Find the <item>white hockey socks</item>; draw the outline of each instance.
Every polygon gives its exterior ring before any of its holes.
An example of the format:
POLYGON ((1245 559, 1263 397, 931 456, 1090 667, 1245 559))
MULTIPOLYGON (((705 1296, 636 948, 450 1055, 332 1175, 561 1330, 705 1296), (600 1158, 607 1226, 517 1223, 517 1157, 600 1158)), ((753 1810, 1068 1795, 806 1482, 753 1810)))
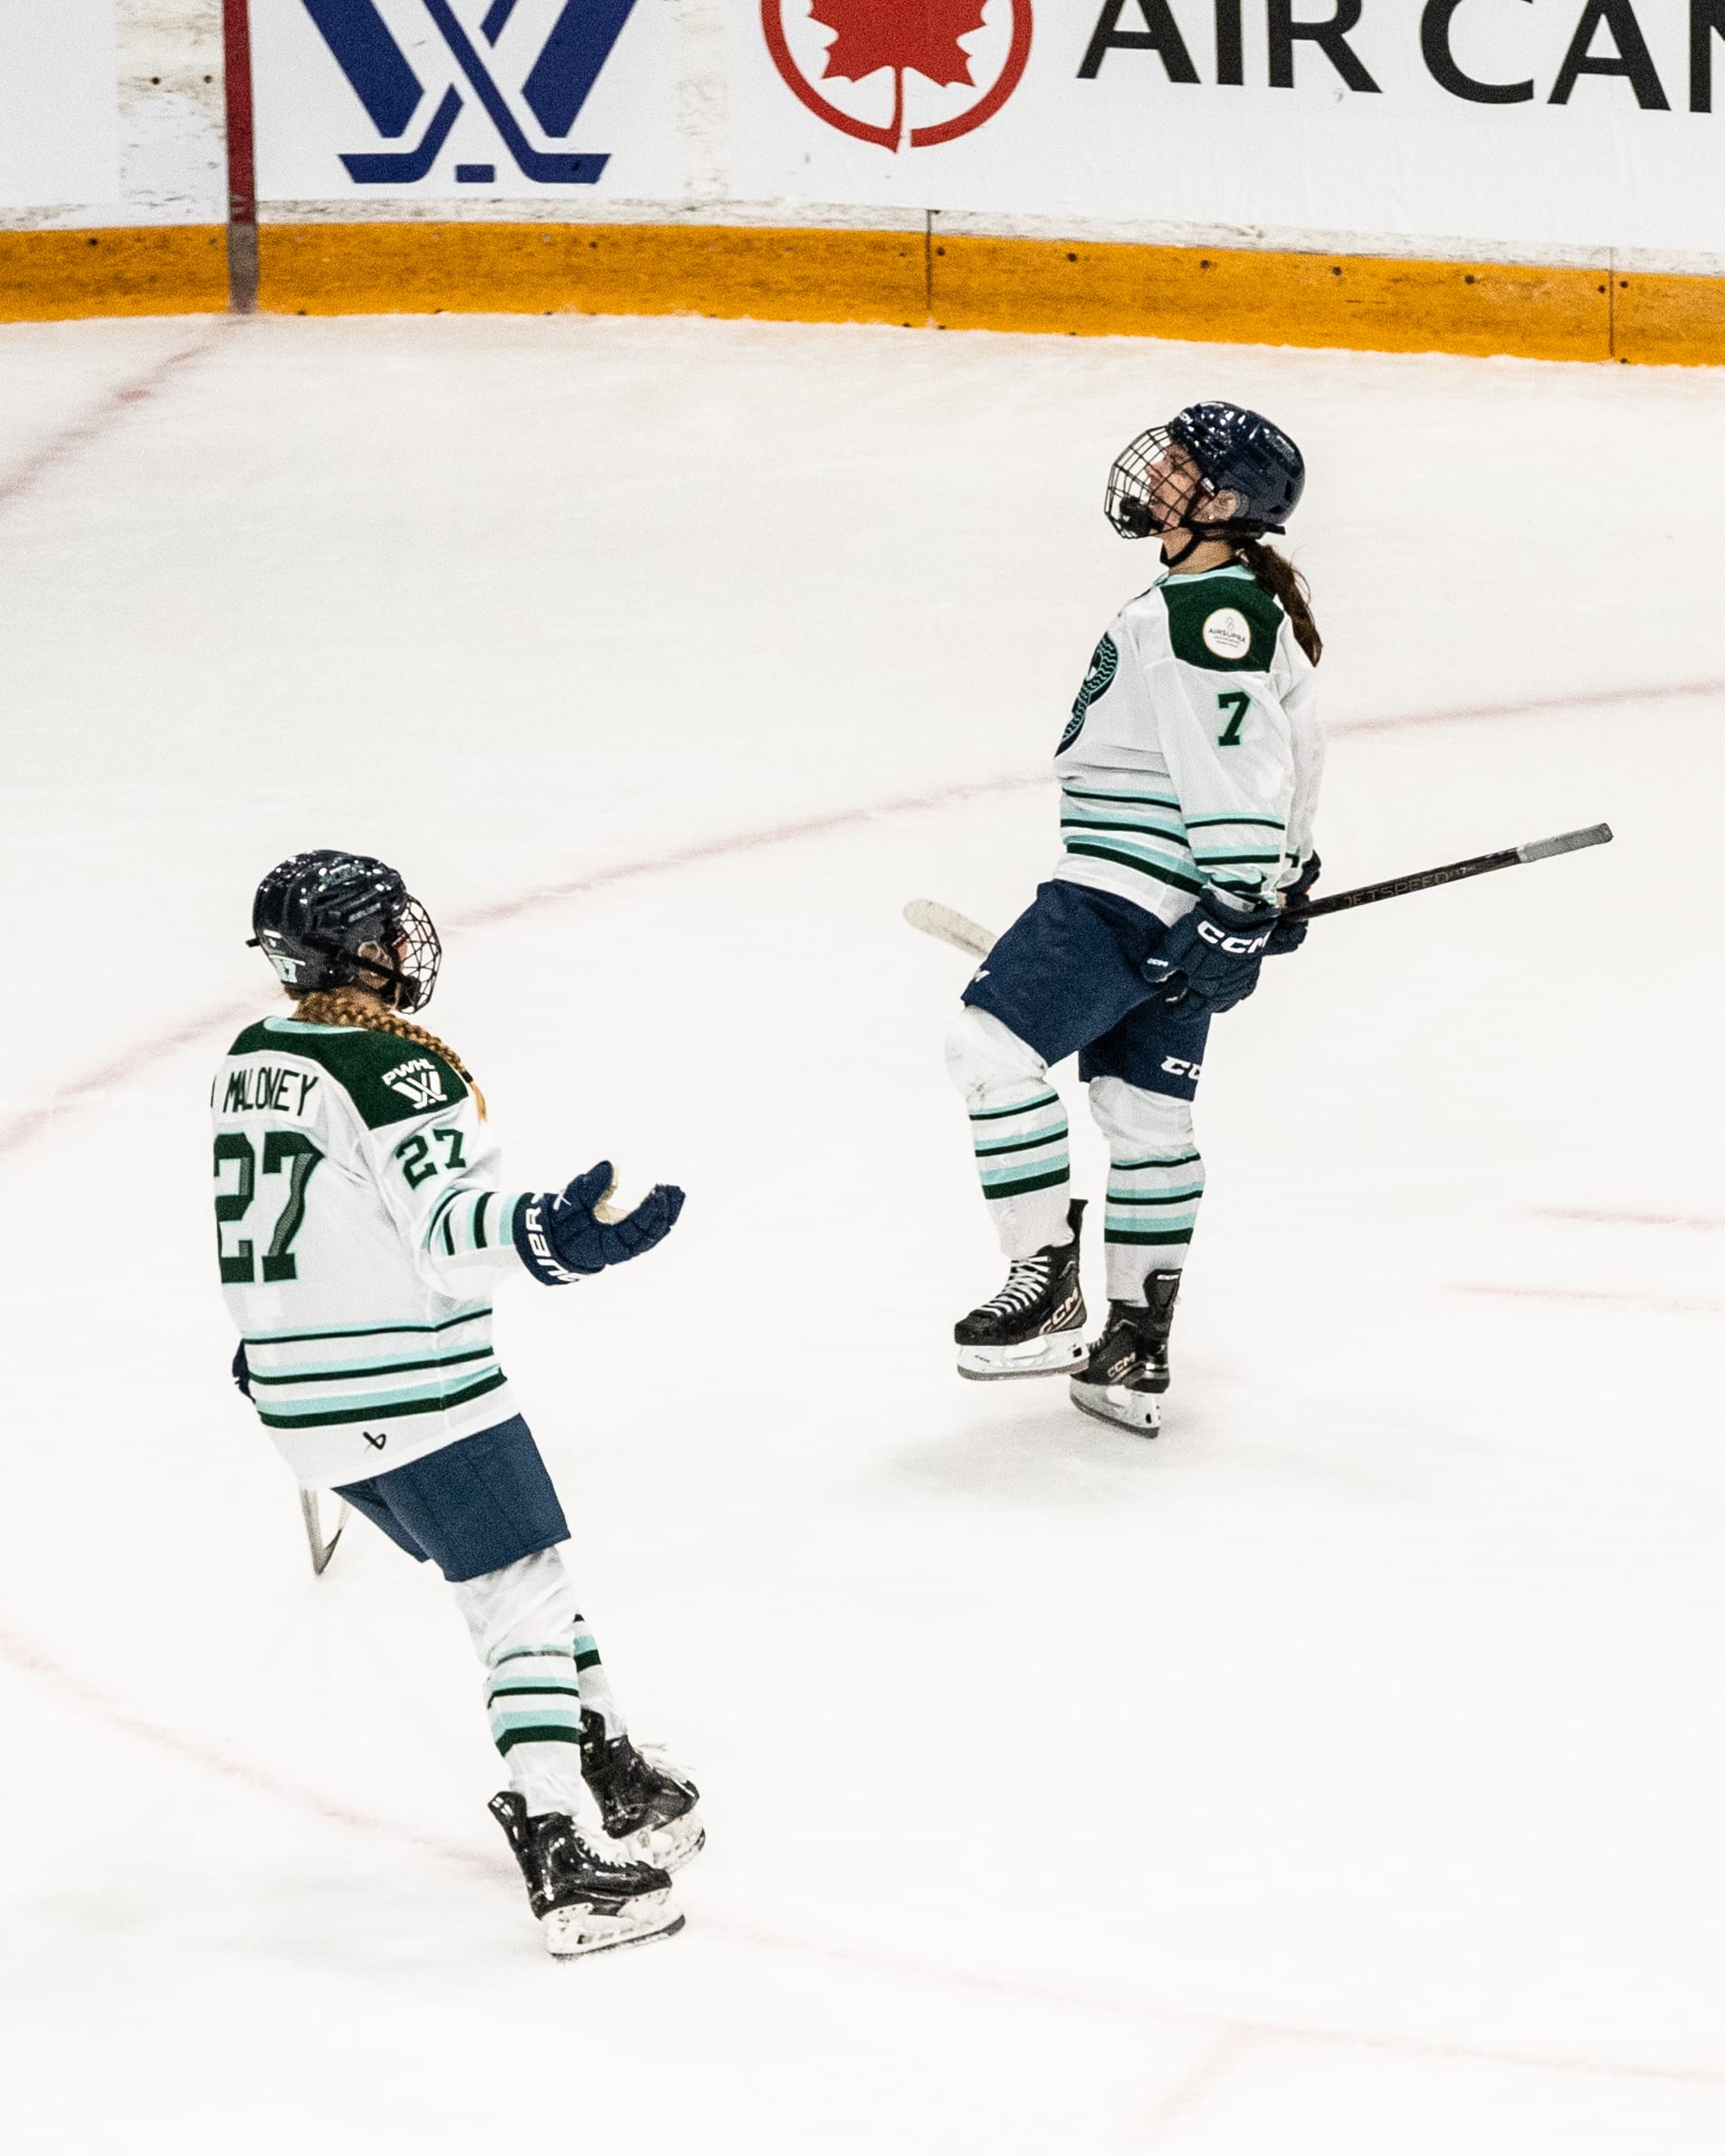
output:
POLYGON ((452 1588, 486 1672, 487 1702, 493 1741, 507 1763, 510 1783, 531 1813, 561 1812, 578 1817, 584 1794, 579 1746, 583 1707, 603 1714, 607 1739, 624 1732, 594 1639, 577 1604, 574 1588, 558 1550, 553 1547, 452 1588))
POLYGON ((1028 1257, 1044 1248, 1070 1242, 1067 1216, 1070 1194, 1070 1150, 1068 1118, 1037 1052, 991 1015, 967 1006, 947 1041, 947 1062, 951 1079, 965 1099, 981 1186, 1005 1254, 1010 1261, 1028 1257))
POLYGON ((1190 1103, 1134 1087, 1111 1076, 1091 1082, 1091 1111, 1109 1141, 1110 1162, 1104 1234, 1108 1293, 1110 1300, 1143 1303, 1145 1276, 1153 1270, 1177 1270, 1185 1264, 1205 1184, 1204 1166, 1196 1148, 1190 1103))

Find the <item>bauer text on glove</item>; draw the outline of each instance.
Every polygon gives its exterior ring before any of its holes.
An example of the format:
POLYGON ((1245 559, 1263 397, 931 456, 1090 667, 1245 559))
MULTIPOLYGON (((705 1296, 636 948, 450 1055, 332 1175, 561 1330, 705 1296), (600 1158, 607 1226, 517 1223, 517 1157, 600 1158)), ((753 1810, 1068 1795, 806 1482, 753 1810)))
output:
POLYGON ((525 1266, 544 1284, 562 1284, 638 1255, 662 1239, 677 1220, 685 1194, 675 1186, 656 1185, 633 1211, 617 1218, 602 1217, 599 1209, 615 1183, 611 1162, 602 1161, 569 1183, 562 1192, 524 1196, 518 1205, 513 1224, 514 1245, 525 1266))

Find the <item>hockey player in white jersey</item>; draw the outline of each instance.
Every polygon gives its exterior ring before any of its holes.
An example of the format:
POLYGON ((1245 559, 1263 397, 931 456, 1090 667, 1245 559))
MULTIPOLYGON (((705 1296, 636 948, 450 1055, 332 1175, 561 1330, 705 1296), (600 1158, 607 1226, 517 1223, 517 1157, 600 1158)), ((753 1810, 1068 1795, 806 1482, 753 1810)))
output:
POLYGON ((1306 930, 1283 907, 1317 880, 1312 826, 1323 758, 1311 678, 1322 647, 1300 577, 1263 537, 1283 529, 1304 489, 1304 462, 1290 437, 1257 413, 1206 402, 1135 438, 1110 468, 1104 510, 1123 537, 1160 539, 1166 573, 1121 611, 1098 645, 1056 755, 1064 851, 1052 880, 980 964, 948 1045, 948 1068, 967 1103, 982 1188, 1011 1269, 1004 1287, 956 1326, 960 1372, 982 1379, 1069 1371, 1072 1401, 1086 1412, 1153 1435, 1160 1422, 1174 1310, 1205 1180, 1191 1116, 1212 1018, 1253 991, 1263 957, 1295 949, 1306 930), (1087 1346, 1078 1256, 1084 1201, 1071 1199, 1067 1118, 1048 1069, 1074 1052, 1110 1157, 1104 1235, 1110 1312, 1099 1338, 1087 1346))
POLYGON ((547 1947, 556 1955, 581 1954, 676 1931, 668 1873, 701 1846, 696 1789, 631 1743, 558 1548, 569 1533, 556 1492, 491 1346, 492 1293, 521 1274, 561 1287, 651 1249, 677 1221, 683 1193, 662 1184, 626 1215, 608 1209, 612 1169, 603 1161, 556 1194, 506 1188, 479 1090, 457 1054, 405 1016, 430 1001, 442 955, 434 927, 396 871, 371 858, 323 850, 285 861, 263 878, 253 906, 253 934, 294 1005, 244 1029, 220 1066, 212 1092, 220 1278, 241 1339, 233 1375, 304 1488, 337 1491, 415 1559, 434 1560, 451 1584, 485 1671, 491 1730, 511 1783, 491 1805, 519 1863, 547 1947), (609 1848, 595 1848, 576 1826, 586 1791, 596 1801, 609 1848))

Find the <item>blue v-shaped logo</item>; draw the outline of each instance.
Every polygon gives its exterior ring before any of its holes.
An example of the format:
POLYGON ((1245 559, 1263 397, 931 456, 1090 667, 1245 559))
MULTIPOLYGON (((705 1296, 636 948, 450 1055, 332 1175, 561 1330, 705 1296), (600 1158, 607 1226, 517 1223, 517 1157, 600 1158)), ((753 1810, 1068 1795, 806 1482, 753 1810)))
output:
MULTIPOLYGON (((384 138, 398 141, 407 135, 428 94, 373 0, 304 0, 305 6, 374 125, 384 138)), ((519 93, 547 137, 566 140, 634 8, 636 0, 567 0, 519 93)), ((606 155, 544 150, 532 146, 475 42, 455 15, 450 0, 421 0, 459 72, 528 180, 542 184, 594 184, 609 160, 606 155)), ((344 154, 340 159, 355 183, 415 182, 427 176, 465 101, 462 87, 451 82, 415 144, 397 151, 344 154)), ((478 33, 493 51, 518 4, 518 0, 491 0, 478 33)), ((496 176, 491 166, 458 166, 457 179, 485 182, 496 176)))

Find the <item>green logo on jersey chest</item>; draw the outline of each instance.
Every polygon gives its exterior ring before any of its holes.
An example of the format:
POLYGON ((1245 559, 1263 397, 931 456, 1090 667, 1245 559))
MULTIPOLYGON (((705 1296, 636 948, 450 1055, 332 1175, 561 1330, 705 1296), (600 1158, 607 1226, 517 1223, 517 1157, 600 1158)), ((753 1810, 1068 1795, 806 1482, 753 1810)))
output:
POLYGON ((1056 753, 1062 754, 1075 742, 1082 728, 1091 704, 1104 695, 1114 680, 1119 666, 1119 651, 1111 636, 1105 634, 1093 654, 1090 668, 1073 705, 1072 713, 1056 753))

